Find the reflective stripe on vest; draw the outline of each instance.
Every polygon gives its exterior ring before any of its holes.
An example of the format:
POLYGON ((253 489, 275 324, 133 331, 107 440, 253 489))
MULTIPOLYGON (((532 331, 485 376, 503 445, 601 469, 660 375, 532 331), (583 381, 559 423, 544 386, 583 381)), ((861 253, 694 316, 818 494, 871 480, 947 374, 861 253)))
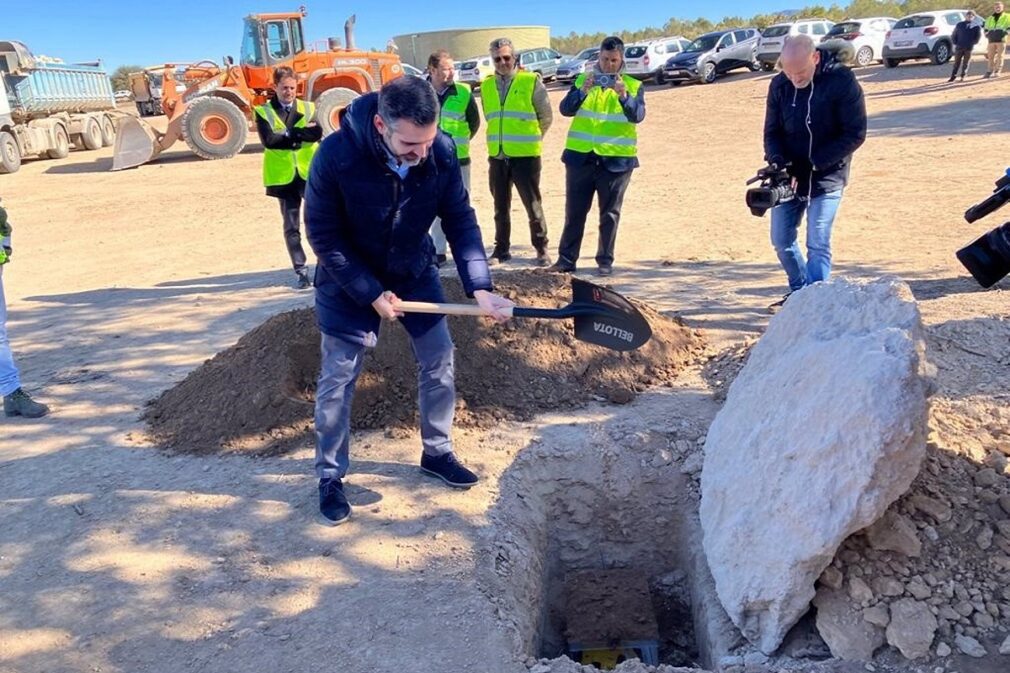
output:
MULTIPOLYGON (((266 187, 287 185, 294 181, 296 174, 304 180, 308 179, 311 162, 319 143, 303 143, 298 150, 265 149, 263 164, 263 180, 266 187)), ((288 129, 269 102, 254 108, 257 115, 266 120, 276 132, 283 133, 288 129)), ((296 99, 295 110, 302 115, 294 127, 304 129, 315 114, 315 104, 296 99)))
POLYGON ((466 84, 458 83, 453 85, 455 89, 455 93, 447 97, 442 106, 439 125, 443 132, 450 136, 454 140, 458 159, 469 159, 470 128, 466 121, 466 112, 472 97, 472 92, 466 84))
MULTIPOLYGON (((566 149, 581 153, 594 153, 599 156, 614 157, 635 157, 637 153, 637 132, 636 125, 627 119, 617 94, 613 89, 593 86, 572 122, 566 141, 566 149)), ((621 75, 630 97, 636 96, 641 85, 641 81, 626 75, 621 75)), ((581 88, 585 80, 585 75, 581 75, 576 79, 575 86, 581 88)))
POLYGON ((508 157, 531 157, 540 156, 542 152, 542 133, 533 102, 533 94, 537 79, 536 73, 516 72, 503 103, 500 99, 498 88, 498 80, 496 76, 486 78, 481 85, 481 101, 487 123, 486 135, 489 155, 493 157, 503 153, 508 157))

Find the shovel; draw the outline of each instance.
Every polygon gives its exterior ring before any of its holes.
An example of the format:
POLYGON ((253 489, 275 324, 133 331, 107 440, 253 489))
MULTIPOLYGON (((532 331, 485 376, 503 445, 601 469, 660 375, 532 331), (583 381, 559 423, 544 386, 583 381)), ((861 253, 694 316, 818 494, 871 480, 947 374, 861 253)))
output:
MULTIPOLYGON (((623 296, 607 288, 601 287, 580 279, 572 278, 573 301, 566 306, 555 309, 514 306, 509 311, 511 317, 522 318, 563 319, 574 318, 574 334, 577 339, 617 351, 629 351, 639 348, 650 340, 652 332, 648 323, 638 310, 623 296)), ((396 310, 408 313, 430 313, 435 314, 483 316, 487 313, 477 305, 399 301, 393 305, 396 310)))

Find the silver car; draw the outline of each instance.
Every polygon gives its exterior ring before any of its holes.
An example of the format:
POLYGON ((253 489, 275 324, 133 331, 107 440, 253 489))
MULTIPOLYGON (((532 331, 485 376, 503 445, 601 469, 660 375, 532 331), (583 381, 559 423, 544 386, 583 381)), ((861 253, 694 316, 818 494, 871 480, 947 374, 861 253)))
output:
POLYGON ((559 66, 563 60, 563 55, 551 48, 536 48, 532 49, 520 50, 517 54, 520 68, 525 71, 540 73, 544 81, 548 81, 556 77, 559 66))
POLYGON ((581 74, 591 69, 598 59, 600 48, 597 46, 584 49, 575 56, 568 60, 561 63, 558 67, 556 77, 559 82, 569 82, 573 81, 581 74))

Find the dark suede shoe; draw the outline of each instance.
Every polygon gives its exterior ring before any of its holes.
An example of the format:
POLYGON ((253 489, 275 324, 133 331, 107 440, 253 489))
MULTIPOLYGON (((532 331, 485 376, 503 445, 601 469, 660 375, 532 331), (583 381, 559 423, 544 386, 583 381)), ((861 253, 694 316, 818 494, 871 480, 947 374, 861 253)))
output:
POLYGON ((546 250, 538 250, 536 257, 533 263, 534 266, 543 267, 547 267, 551 266, 552 260, 549 254, 546 250))
POLYGON ((566 264, 560 260, 555 263, 547 268, 547 271, 554 273, 573 273, 576 271, 576 267, 572 265, 566 264))
POLYGON ((320 479, 319 484, 320 514, 322 523, 332 526, 338 525, 349 519, 351 512, 351 508, 343 491, 342 481, 338 478, 320 479))
POLYGON ((25 391, 20 387, 8 395, 4 396, 3 401, 4 412, 7 417, 21 416, 27 418, 39 418, 49 414, 49 408, 44 404, 37 402, 25 391))
POLYGON ((504 264, 512 259, 512 255, 508 252, 495 251, 488 259, 488 264, 493 265, 504 264))
POLYGON ((440 479, 452 488, 469 489, 479 481, 479 477, 459 463, 454 454, 450 452, 439 456, 430 456, 422 453, 420 469, 423 473, 440 479))
POLYGON ((774 314, 778 312, 785 304, 792 293, 791 291, 785 295, 779 300, 771 304, 768 308, 769 313, 774 314))
POLYGON ((597 271, 597 275, 602 276, 609 276, 613 275, 613 267, 610 265, 599 265, 597 271))
POLYGON ((443 254, 436 254, 436 258, 435 261, 436 267, 441 268, 445 266, 447 262, 447 255, 443 254))

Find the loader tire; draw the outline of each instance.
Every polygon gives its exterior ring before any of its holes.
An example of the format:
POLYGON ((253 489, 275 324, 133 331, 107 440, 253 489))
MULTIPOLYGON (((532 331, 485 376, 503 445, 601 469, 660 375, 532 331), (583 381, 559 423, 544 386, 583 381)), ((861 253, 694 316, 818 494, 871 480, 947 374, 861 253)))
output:
POLYGON ((111 146, 115 143, 116 131, 116 126, 111 117, 106 115, 102 119, 101 125, 102 145, 107 147, 111 146))
POLYGON ((232 158, 244 148, 248 131, 248 122, 242 110, 231 101, 221 98, 208 96, 194 100, 187 108, 182 117, 181 129, 184 140, 193 152, 202 158, 210 160, 232 158))
POLYGON ((0 131, 0 173, 14 173, 18 171, 21 165, 21 153, 15 137, 9 131, 0 131))
POLYGON ((81 134, 81 139, 86 150, 96 150, 102 148, 102 134, 101 127, 98 120, 94 118, 89 118, 84 124, 83 130, 81 134))
POLYGON ((323 132, 324 137, 338 130, 340 125, 339 118, 340 112, 355 99, 361 95, 348 88, 334 88, 324 91, 316 100, 316 119, 323 132))
POLYGON ((69 136, 65 127, 61 125, 57 125, 53 130, 53 134, 55 141, 55 147, 46 151, 47 158, 54 159, 63 159, 70 155, 70 147, 69 136))

